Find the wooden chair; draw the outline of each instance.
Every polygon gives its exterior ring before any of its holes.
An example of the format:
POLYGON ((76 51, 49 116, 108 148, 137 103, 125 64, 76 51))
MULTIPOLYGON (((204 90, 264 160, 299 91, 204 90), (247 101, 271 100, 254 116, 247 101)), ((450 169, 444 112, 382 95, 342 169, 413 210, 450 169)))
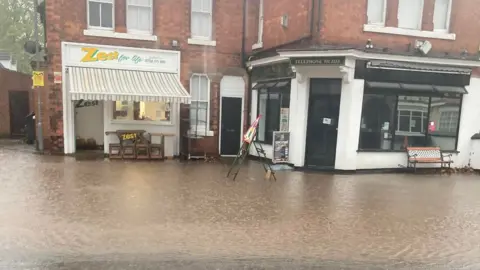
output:
POLYGON ((109 158, 112 159, 121 159, 122 157, 122 152, 121 145, 118 143, 110 143, 109 146, 109 158))
POLYGON ((136 157, 137 159, 141 159, 145 160, 146 159, 150 159, 150 142, 146 139, 143 137, 140 138, 140 139, 136 141, 135 149, 136 157))
POLYGON ((153 159, 157 160, 164 159, 164 136, 162 135, 159 137, 161 138, 161 142, 160 144, 156 144, 150 143, 150 158, 153 159))

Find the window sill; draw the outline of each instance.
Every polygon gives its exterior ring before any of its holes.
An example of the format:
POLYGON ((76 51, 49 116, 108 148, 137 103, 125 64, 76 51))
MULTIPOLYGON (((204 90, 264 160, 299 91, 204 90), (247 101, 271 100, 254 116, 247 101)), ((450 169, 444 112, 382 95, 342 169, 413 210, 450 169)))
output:
MULTIPOLYGON (((381 149, 375 150, 374 149, 370 150, 359 150, 361 149, 357 150, 357 153, 404 153, 407 151, 405 150, 385 150, 381 149)), ((450 150, 446 151, 442 151, 442 153, 449 153, 456 154, 460 153, 459 151, 455 150, 450 150)))
POLYGON ((439 32, 433 31, 427 31, 408 29, 399 28, 365 24, 363 28, 365 32, 381 33, 388 34, 399 35, 419 37, 436 39, 451 40, 456 40, 456 34, 452 33, 439 32))
POLYGON ((259 49, 263 48, 263 42, 258 42, 260 43, 256 43, 252 45, 252 50, 259 49))
POLYGON ((188 39, 188 44, 193 45, 210 46, 214 47, 215 45, 216 47, 216 41, 212 40, 206 40, 191 38, 188 39))
MULTIPOLYGON (((205 131, 203 130, 198 130, 196 134, 197 136, 202 137, 210 137, 214 136, 214 132, 209 130, 205 134, 205 131)), ((195 132, 190 129, 188 132, 188 135, 195 135, 195 132)))
POLYGON ((103 37, 112 38, 123 39, 138 40, 153 41, 157 41, 157 36, 153 35, 145 34, 121 33, 105 30, 89 29, 85 29, 84 31, 84 35, 87 36, 103 37))
POLYGON ((166 122, 168 121, 163 122, 159 121, 154 121, 136 120, 138 121, 132 120, 111 120, 111 124, 117 124, 136 125, 142 125, 161 126, 175 126, 171 123, 173 122, 166 122))

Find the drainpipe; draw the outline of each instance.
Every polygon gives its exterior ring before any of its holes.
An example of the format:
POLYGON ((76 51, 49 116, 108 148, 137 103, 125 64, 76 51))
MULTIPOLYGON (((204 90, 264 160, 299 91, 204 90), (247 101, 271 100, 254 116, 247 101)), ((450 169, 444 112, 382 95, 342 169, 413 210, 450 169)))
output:
MULTIPOLYGON (((244 0, 243 3, 243 10, 242 31, 242 49, 241 54, 242 66, 245 70, 247 74, 247 98, 246 96, 247 102, 247 118, 246 123, 250 123, 251 115, 251 99, 252 95, 251 78, 251 72, 247 66, 246 64, 248 60, 246 57, 246 32, 247 12, 248 8, 247 1, 249 0, 244 0)), ((241 124, 244 126, 245 122, 241 124)))

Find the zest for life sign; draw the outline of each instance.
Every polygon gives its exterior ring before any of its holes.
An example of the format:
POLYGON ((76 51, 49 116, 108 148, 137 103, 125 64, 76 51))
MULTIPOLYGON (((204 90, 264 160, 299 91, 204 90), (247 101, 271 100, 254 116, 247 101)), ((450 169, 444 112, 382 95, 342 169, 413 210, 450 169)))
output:
POLYGON ((134 54, 128 55, 130 54, 121 53, 117 50, 102 50, 96 47, 82 47, 81 50, 83 52, 83 56, 80 61, 84 63, 95 62, 107 62, 114 61, 120 63, 126 63, 139 64, 143 63, 148 64, 165 64, 166 60, 157 56, 134 54))
POLYGON ((32 76, 33 87, 43 87, 44 85, 44 72, 42 71, 33 71, 32 76))

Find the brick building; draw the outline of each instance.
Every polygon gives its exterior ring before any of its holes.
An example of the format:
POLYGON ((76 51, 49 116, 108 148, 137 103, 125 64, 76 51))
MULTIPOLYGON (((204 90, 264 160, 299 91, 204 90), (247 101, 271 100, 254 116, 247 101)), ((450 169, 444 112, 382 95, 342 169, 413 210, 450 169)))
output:
POLYGON ((33 93, 31 89, 32 87, 31 76, 4 68, 0 68, 0 137, 13 137, 22 136, 25 123, 25 117, 33 111, 34 105, 33 93))
POLYGON ((222 151, 226 154, 237 151, 246 111, 244 94, 246 74, 242 59, 243 14, 244 0, 145 0, 141 1, 121 0, 50 0, 45 2, 46 34, 48 61, 44 67, 48 75, 43 95, 43 102, 45 147, 47 151, 75 153, 75 140, 93 138, 99 145, 107 145, 116 139, 103 134, 107 131, 118 129, 144 129, 151 132, 171 133, 171 137, 166 138, 166 156, 172 156, 180 154, 179 142, 184 131, 180 130, 181 118, 190 119, 189 134, 199 136, 192 147, 209 155, 217 155, 222 151), (223 110, 228 119, 224 119, 225 123, 235 122, 232 127, 224 128, 223 143, 225 149, 221 150, 221 107, 224 102, 223 110), (62 82, 54 81, 55 74, 62 74, 62 82), (192 102, 189 109, 179 103, 188 103, 192 102), (234 149, 227 149, 233 140, 234 149), (115 85, 109 84, 108 80, 115 80, 115 85))
POLYGON ((272 144, 274 131, 290 132, 289 162, 295 166, 351 171, 367 169, 392 169, 407 165, 406 147, 438 147, 450 154, 455 166, 460 167, 468 165, 471 158, 471 136, 479 131, 480 127, 476 120, 479 116, 480 80, 478 76, 480 35, 480 8, 475 0, 309 0, 287 1, 257 0, 258 7, 249 7, 249 17, 257 17, 257 24, 249 24, 248 41, 254 51, 247 65, 251 71, 251 120, 261 114, 258 137, 270 158, 274 158, 272 144))

